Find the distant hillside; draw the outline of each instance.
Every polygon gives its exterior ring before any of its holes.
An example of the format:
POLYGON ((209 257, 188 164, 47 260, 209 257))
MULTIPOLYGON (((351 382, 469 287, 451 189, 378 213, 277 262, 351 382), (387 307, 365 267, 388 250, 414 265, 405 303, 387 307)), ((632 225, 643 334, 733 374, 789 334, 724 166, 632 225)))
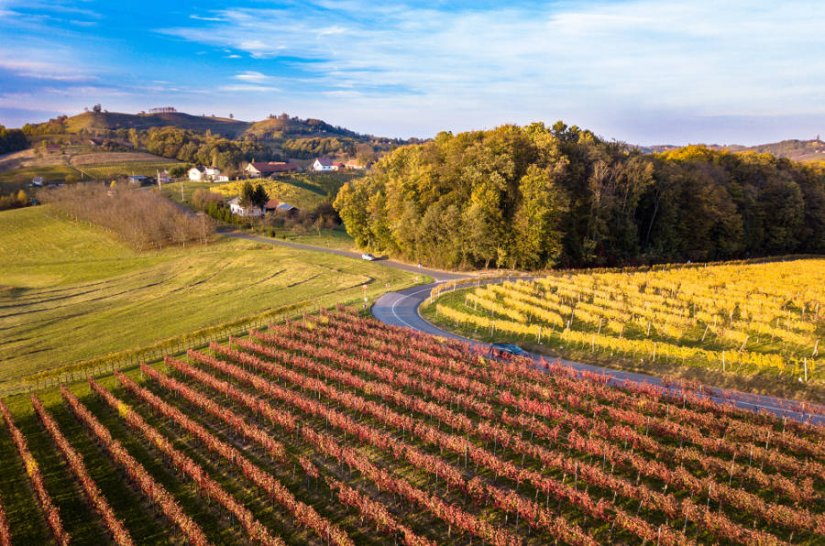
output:
POLYGON ((253 122, 213 116, 200 116, 171 111, 131 114, 102 111, 97 104, 95 109, 73 116, 59 116, 43 123, 27 124, 19 132, 24 136, 27 146, 45 149, 52 147, 90 147, 99 152, 147 152, 154 155, 187 163, 211 165, 226 170, 229 175, 237 175, 245 162, 256 160, 286 160, 308 161, 320 156, 329 156, 344 160, 353 158, 364 164, 375 162, 384 154, 402 145, 417 142, 417 139, 406 140, 365 135, 314 118, 304 119, 284 114, 253 122))
POLYGON ((244 136, 250 136, 263 139, 282 139, 312 136, 334 136, 347 137, 359 139, 366 136, 343 128, 333 126, 319 119, 300 119, 283 115, 276 117, 271 117, 267 119, 249 124, 244 132, 244 136))
POLYGON ((164 127, 171 126, 199 132, 204 132, 208 130, 229 138, 234 138, 240 135, 252 125, 248 122, 219 117, 197 116, 179 112, 155 114, 132 114, 105 112, 86 112, 67 118, 64 124, 68 133, 77 133, 84 131, 93 133, 133 128, 139 130, 144 130, 154 127, 164 127))
POLYGON ((397 141, 362 134, 340 127, 334 126, 320 119, 290 117, 284 114, 253 122, 213 116, 198 116, 180 112, 162 113, 144 113, 134 114, 110 112, 86 112, 70 117, 63 116, 44 123, 27 125, 25 129, 29 134, 49 135, 62 134, 88 134, 106 136, 116 132, 131 129, 142 131, 157 127, 170 127, 202 133, 208 131, 229 139, 249 139, 268 141, 280 141, 305 138, 344 138, 362 142, 375 141, 397 141))
MULTIPOLYGON (((731 145, 707 145, 707 148, 715 150, 724 150, 738 153, 743 152, 765 153, 801 162, 825 162, 825 143, 818 138, 810 140, 800 140, 794 139, 753 146, 731 145)), ((657 145, 653 146, 643 146, 637 147, 645 153, 658 153, 680 148, 679 146, 669 145, 657 145)))
POLYGON ((728 148, 732 151, 752 151, 760 153, 768 153, 780 157, 785 157, 797 161, 825 161, 825 142, 817 138, 813 140, 785 140, 781 142, 761 145, 739 149, 732 147, 728 148))

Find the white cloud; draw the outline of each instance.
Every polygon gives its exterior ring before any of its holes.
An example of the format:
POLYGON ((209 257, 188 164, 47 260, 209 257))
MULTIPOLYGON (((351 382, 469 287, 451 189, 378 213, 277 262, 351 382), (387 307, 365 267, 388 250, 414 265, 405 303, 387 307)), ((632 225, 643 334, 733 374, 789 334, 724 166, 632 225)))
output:
MULTIPOLYGON (((361 99, 381 97, 404 108, 397 115, 412 115, 428 125, 438 120, 424 119, 416 109, 473 111, 484 120, 576 119, 627 119, 633 111, 648 112, 668 111, 675 116, 794 114, 823 111, 820 98, 825 87, 825 32, 825 8, 800 0, 754 6, 752 2, 736 0, 722 4, 705 0, 678 4, 656 0, 633 0, 624 2, 558 3, 522 8, 440 10, 398 5, 371 11, 361 2, 324 2, 300 10, 256 9, 227 9, 214 14, 224 21, 199 28, 180 28, 165 31, 196 42, 242 51, 260 60, 301 58, 313 61, 298 65, 308 93, 315 87, 357 109, 363 106, 361 99)), ((258 72, 245 81, 256 81, 258 72)))
POLYGON ((277 92, 281 90, 276 87, 264 85, 246 84, 231 84, 227 85, 221 86, 218 89, 222 91, 235 92, 277 92))
POLYGON ((244 71, 233 76, 234 79, 246 82, 261 83, 273 80, 271 77, 257 71, 244 71))

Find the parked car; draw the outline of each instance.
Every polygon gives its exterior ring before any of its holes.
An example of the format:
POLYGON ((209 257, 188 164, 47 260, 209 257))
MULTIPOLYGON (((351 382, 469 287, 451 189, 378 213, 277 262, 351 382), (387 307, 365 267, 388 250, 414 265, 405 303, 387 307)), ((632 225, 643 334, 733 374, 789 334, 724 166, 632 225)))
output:
POLYGON ((368 261, 373 261, 377 260, 377 257, 370 253, 363 253, 361 256, 362 259, 368 261))
POLYGON ((529 357, 531 354, 515 344, 502 343, 494 343, 490 345, 489 356, 499 358, 510 358, 514 356, 529 357))

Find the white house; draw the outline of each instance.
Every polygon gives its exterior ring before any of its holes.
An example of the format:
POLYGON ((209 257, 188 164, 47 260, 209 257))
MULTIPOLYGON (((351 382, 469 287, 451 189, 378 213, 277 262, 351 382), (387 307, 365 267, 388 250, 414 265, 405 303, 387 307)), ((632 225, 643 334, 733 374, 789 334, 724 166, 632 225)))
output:
POLYGON ((230 181, 227 175, 222 175, 219 169, 212 167, 193 167, 188 172, 189 181, 201 181, 224 182, 230 181))
POLYGON ((327 157, 320 157, 315 160, 312 166, 313 170, 321 172, 327 172, 334 171, 343 170, 344 164, 340 162, 327 157))
POLYGON ((200 181, 204 180, 205 176, 202 170, 196 167, 193 167, 188 170, 188 177, 190 181, 200 181))
POLYGON ((263 215, 264 211, 259 207, 252 205, 245 207, 240 204, 240 197, 236 197, 227 202, 229 203, 231 213, 242 217, 258 217, 263 215))

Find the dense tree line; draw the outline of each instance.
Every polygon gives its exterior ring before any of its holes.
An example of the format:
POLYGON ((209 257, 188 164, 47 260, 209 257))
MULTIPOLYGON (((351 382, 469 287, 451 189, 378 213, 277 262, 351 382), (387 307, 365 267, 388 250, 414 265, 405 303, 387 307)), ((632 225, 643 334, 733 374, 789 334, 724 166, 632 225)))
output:
POLYGON ((335 204, 350 234, 360 246, 435 266, 464 268, 489 266, 534 269, 556 265, 569 266, 610 265, 689 260, 713 260, 798 252, 825 253, 825 171, 820 167, 802 165, 768 155, 731 153, 692 146, 650 156, 623 144, 599 139, 592 132, 558 123, 551 128, 538 124, 522 127, 507 125, 493 130, 458 134, 440 133, 432 142, 399 148, 379 161, 366 177, 343 186, 335 204))
POLYGON ((43 202, 52 204, 55 208, 73 219, 87 221, 110 230, 121 240, 139 251, 161 248, 172 245, 185 245, 189 243, 207 243, 214 233, 214 224, 205 214, 194 215, 186 213, 158 193, 125 186, 108 187, 96 184, 77 184, 39 192, 38 196, 43 202))
POLYGON ((26 135, 22 130, 16 129, 8 129, 1 125, 0 126, 0 154, 5 154, 21 150, 27 148, 29 145, 29 141, 26 135))
POLYGON ((142 149, 159 156, 176 159, 189 163, 213 166, 225 170, 237 168, 240 163, 255 158, 259 160, 280 159, 270 148, 261 143, 249 140, 232 140, 215 135, 208 131, 203 133, 172 127, 160 127, 142 131, 131 129, 127 132, 129 140, 136 149, 142 149))

